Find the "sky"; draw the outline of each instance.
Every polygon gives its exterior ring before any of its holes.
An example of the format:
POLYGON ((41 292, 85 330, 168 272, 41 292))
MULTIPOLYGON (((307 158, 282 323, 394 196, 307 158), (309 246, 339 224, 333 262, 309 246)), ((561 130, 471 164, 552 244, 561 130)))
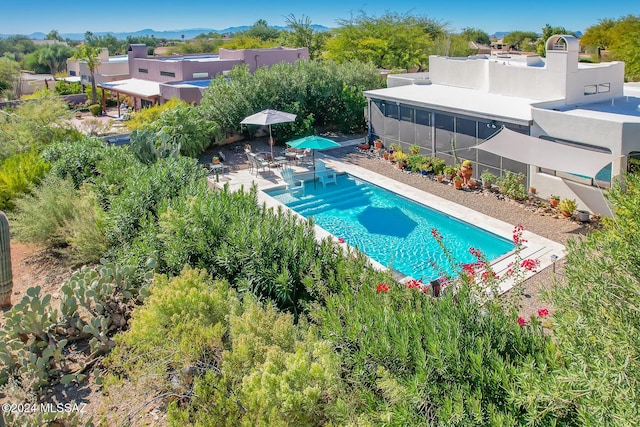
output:
POLYGON ((516 30, 541 32, 543 25, 562 26, 571 31, 582 31, 604 18, 616 19, 629 14, 640 15, 640 6, 636 0, 539 0, 531 2, 494 2, 462 0, 397 0, 393 3, 387 0, 317 0, 306 2, 290 0, 246 0, 224 1, 200 0, 183 1, 167 0, 128 0, 86 1, 74 4, 40 0, 19 1, 1 0, 0 34, 29 34, 33 32, 48 32, 54 29, 61 33, 108 32, 130 32, 150 28, 158 31, 203 28, 220 30, 234 26, 251 25, 259 19, 265 19, 269 25, 286 25, 285 16, 293 14, 297 17, 308 16, 312 23, 337 28, 339 19, 347 19, 364 11, 370 16, 379 16, 387 12, 425 16, 448 25, 450 30, 459 31, 464 28, 478 28, 490 34, 499 31, 511 31, 516 30))

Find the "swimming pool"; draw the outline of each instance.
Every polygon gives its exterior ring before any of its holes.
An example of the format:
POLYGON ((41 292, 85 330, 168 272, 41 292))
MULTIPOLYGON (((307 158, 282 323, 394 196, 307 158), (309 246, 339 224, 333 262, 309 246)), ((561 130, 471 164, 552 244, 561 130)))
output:
POLYGON ((472 247, 479 249, 491 260, 501 257, 514 249, 513 243, 509 240, 420 204, 348 174, 340 174, 337 185, 329 184, 325 189, 318 183, 315 189, 312 182, 306 182, 305 195, 292 195, 283 189, 265 190, 267 194, 306 218, 313 217, 316 224, 347 243, 358 248, 372 259, 405 275, 426 281, 441 277, 441 268, 451 273, 446 257, 431 234, 433 227, 442 234, 445 244, 458 262, 475 262, 475 258, 467 250, 472 247))

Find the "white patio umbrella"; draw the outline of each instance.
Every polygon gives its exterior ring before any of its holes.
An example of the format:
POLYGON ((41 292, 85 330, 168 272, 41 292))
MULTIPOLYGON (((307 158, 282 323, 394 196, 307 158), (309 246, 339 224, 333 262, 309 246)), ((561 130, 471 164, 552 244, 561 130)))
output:
POLYGON ((273 124, 291 122, 295 121, 297 116, 294 114, 284 112, 276 110, 267 109, 244 118, 240 123, 242 124, 267 125, 269 126, 269 143, 271 147, 271 157, 273 161, 273 143, 271 131, 271 125, 273 124))

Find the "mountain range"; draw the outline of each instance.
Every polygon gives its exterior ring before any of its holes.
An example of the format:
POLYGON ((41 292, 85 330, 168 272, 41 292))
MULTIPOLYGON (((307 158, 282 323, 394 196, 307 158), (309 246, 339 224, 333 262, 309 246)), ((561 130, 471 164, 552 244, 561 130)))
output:
MULTIPOLYGON (((152 36, 156 38, 175 39, 182 39, 184 35, 185 40, 191 39, 203 33, 208 33, 231 34, 251 28, 251 26, 236 26, 220 30, 205 28, 197 28, 177 30, 158 31, 151 29, 144 29, 133 32, 91 32, 95 36, 105 36, 110 34, 114 36, 118 39, 125 39, 129 36, 136 37, 152 36)), ((78 40, 83 40, 86 33, 61 33, 60 36, 65 39, 78 40)), ((46 38, 46 33, 40 32, 35 32, 30 34, 25 35, 31 39, 40 40, 46 38)), ((331 28, 320 25, 310 25, 315 31, 327 31, 331 28)), ((270 26, 279 30, 283 30, 289 28, 282 26, 270 26)), ((14 34, 0 34, 0 38, 7 38, 14 34)))

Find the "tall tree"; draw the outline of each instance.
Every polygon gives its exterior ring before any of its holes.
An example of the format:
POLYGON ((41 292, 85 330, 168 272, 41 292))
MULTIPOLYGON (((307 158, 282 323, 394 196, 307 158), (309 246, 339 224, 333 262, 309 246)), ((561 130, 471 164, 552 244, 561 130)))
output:
POLYGON ((327 40, 327 57, 338 62, 357 60, 374 63, 377 67, 394 69, 425 69, 428 65, 428 55, 435 50, 434 34, 446 33, 444 26, 426 17, 388 13, 380 17, 371 17, 362 11, 357 17, 338 21, 341 26, 334 31, 334 37, 327 40))
POLYGON ((67 59, 73 56, 73 49, 63 44, 53 44, 40 47, 37 51, 38 57, 38 62, 47 66, 51 74, 54 74, 63 70, 67 59))
POLYGON ((536 42, 538 39, 538 35, 534 32, 517 31, 513 31, 507 35, 503 38, 503 42, 511 46, 516 50, 521 51, 536 51, 537 46, 536 42))
POLYGON ((460 34, 460 36, 466 40, 471 41, 485 45, 489 46, 491 42, 488 34, 482 30, 475 28, 464 28, 460 34))
POLYGON ((601 19, 598 24, 588 27, 582 36, 580 42, 583 47, 594 47, 597 51, 597 59, 601 60, 601 51, 607 49, 611 43, 613 37, 612 30, 616 23, 613 19, 601 19))
POLYGON ((542 57, 546 56, 546 43, 547 39, 553 35, 562 34, 575 36, 575 32, 569 31, 562 27, 553 27, 546 23, 542 30, 542 37, 538 38, 537 49, 538 55, 542 56, 542 57))
POLYGON ((46 40, 54 40, 63 41, 63 39, 59 33, 58 30, 51 30, 45 37, 46 40))
POLYGON ((241 32, 241 35, 243 35, 254 38, 257 38, 263 41, 273 40, 277 39, 280 33, 276 28, 269 27, 267 21, 263 19, 258 19, 254 24, 254 25, 245 31, 241 32))
POLYGON ((316 59, 320 57, 324 48, 327 38, 331 35, 326 31, 317 31, 312 28, 311 19, 304 14, 299 20, 293 13, 285 17, 289 30, 282 32, 281 37, 283 41, 283 45, 291 47, 308 47, 310 59, 316 59))
POLYGON ((74 58, 85 62, 89 70, 91 75, 92 93, 92 103, 95 104, 97 103, 97 98, 95 78, 95 72, 100 64, 101 62, 99 56, 101 49, 99 48, 89 46, 85 43, 78 46, 74 55, 74 58))

